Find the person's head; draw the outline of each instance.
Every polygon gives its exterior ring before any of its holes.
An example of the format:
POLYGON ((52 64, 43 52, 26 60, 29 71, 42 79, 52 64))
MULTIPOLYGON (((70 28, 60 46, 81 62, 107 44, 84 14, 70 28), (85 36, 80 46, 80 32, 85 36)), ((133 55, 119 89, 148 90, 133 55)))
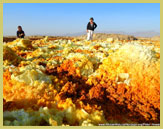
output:
POLYGON ((22 27, 20 26, 18 26, 18 31, 22 31, 22 27))
POLYGON ((91 24, 92 23, 93 23, 94 20, 92 16, 90 19, 91 24))

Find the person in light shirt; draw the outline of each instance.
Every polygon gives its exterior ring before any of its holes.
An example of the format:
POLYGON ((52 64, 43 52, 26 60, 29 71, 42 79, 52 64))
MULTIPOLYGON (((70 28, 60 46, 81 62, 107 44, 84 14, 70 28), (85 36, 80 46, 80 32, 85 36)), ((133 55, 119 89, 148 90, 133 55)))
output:
POLYGON ((94 31, 97 26, 97 25, 94 21, 93 16, 92 18, 91 16, 90 21, 87 25, 87 40, 92 40, 93 39, 93 35, 94 31))

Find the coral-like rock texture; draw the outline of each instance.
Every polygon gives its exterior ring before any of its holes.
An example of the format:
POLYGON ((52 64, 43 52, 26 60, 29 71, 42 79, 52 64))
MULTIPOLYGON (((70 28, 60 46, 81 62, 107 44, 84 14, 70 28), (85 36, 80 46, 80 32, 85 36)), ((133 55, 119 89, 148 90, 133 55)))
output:
POLYGON ((43 39, 37 40, 17 39, 12 42, 5 43, 3 50, 3 125, 36 125, 43 126, 47 125, 56 126, 97 126, 101 124, 122 124, 126 123, 131 124, 140 124, 144 123, 153 124, 160 124, 160 42, 156 40, 145 40, 141 39, 117 40, 109 38, 104 40, 100 39, 100 40, 87 41, 82 39, 61 39, 49 40, 47 36, 43 39))

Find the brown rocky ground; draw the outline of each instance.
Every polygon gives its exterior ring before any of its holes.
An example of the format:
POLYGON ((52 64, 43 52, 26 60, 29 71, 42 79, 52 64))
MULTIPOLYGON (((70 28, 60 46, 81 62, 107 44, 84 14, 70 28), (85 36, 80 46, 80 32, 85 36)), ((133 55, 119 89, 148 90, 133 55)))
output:
MULTIPOLYGON (((135 37, 130 35, 114 34, 99 33, 95 33, 94 35, 94 39, 97 40, 106 40, 108 38, 113 38, 114 40, 118 39, 119 40, 149 40, 160 41, 160 36, 148 37, 149 38, 145 37, 135 37)), ((47 36, 50 38, 48 38, 49 40, 64 39, 69 39, 76 38, 80 40, 81 38, 81 40, 86 39, 86 35, 80 35, 82 36, 77 36, 73 37, 72 35, 72 37, 68 36, 47 36)), ((4 36, 3 38, 3 42, 10 42, 16 39, 16 36, 4 36)), ((32 40, 38 40, 43 38, 46 36, 26 36, 25 38, 32 40)))

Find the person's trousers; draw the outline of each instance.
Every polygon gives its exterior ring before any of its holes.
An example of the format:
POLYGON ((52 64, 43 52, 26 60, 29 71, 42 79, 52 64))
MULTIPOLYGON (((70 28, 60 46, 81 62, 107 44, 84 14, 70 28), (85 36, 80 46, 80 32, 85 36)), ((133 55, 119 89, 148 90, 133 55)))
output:
POLYGON ((92 40, 93 38, 93 32, 95 31, 89 30, 88 29, 87 36, 87 40, 92 40))

